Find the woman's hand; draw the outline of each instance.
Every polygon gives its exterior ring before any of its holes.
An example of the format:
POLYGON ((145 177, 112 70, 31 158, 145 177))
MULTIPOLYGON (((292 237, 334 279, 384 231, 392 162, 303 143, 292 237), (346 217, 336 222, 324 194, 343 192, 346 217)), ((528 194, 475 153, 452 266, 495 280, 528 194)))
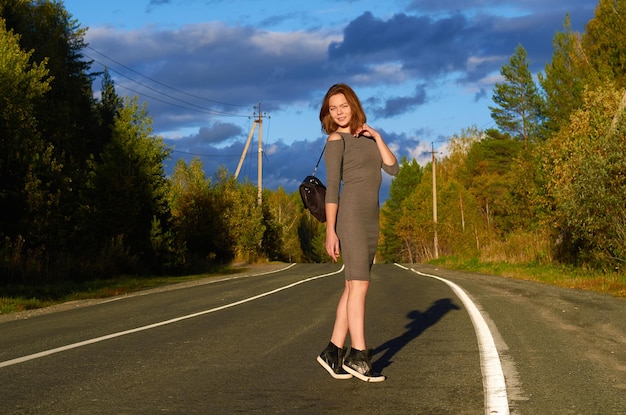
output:
POLYGON ((340 254, 339 240, 335 232, 327 231, 326 235, 325 246, 328 255, 332 258, 333 262, 337 262, 340 254))
POLYGON ((367 124, 363 124, 360 128, 355 131, 355 136, 358 137, 359 135, 363 135, 367 137, 370 137, 377 141, 381 138, 381 135, 374 129, 367 124))
POLYGON ((366 124, 362 124, 364 125, 355 131, 355 136, 361 135, 372 138, 376 142, 377 146, 382 158, 383 163, 388 166, 392 166, 396 164, 397 160, 395 156, 384 141, 380 133, 366 124))

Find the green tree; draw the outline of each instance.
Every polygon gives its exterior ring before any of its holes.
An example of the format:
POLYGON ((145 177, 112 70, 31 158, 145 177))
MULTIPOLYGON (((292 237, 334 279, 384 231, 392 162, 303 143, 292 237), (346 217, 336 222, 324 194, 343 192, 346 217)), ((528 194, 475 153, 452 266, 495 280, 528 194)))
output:
POLYGON ((496 106, 490 108, 492 117, 501 130, 526 143, 542 138, 543 108, 544 104, 529 69, 529 63, 527 53, 522 45, 518 45, 508 64, 501 67, 501 74, 504 78, 504 82, 496 84, 494 88, 493 100, 496 106))
POLYGON ((23 192, 29 182, 28 188, 33 191, 42 185, 40 176, 46 176, 54 172, 54 161, 50 159, 50 148, 41 138, 35 110, 37 104, 49 90, 49 72, 46 68, 46 60, 39 63, 31 63, 32 52, 25 52, 20 49, 19 36, 6 29, 4 20, 0 18, 0 95, 0 159, 0 204, 2 211, 0 222, 0 233, 12 239, 21 234, 30 240, 28 213, 41 206, 28 206, 28 196, 23 192))
MULTIPOLYGON (((79 234, 84 224, 80 223, 80 206, 85 204, 84 193, 89 173, 90 154, 95 154, 93 141, 98 135, 93 133, 98 124, 93 112, 92 79, 88 74, 89 62, 84 61, 81 51, 85 45, 83 39, 85 32, 64 8, 62 2, 45 1, 1 0, 0 10, 8 28, 19 34, 20 49, 31 51, 30 63, 45 62, 49 75, 49 91, 33 103, 33 117, 37 122, 38 138, 43 143, 37 154, 45 155, 46 163, 52 166, 48 173, 34 174, 29 190, 38 189, 32 200, 41 202, 31 226, 36 228, 28 242, 32 250, 44 246, 49 265, 54 257, 59 258, 83 247, 79 234)), ((65 263, 74 263, 70 259, 65 263)))
POLYGON ((105 144, 110 141, 115 119, 119 116, 119 112, 123 107, 124 103, 123 98, 119 97, 115 89, 115 85, 110 75, 110 73, 106 67, 102 74, 101 91, 101 100, 96 105, 96 110, 99 120, 99 127, 98 132, 99 136, 94 145, 95 155, 99 154, 102 150, 105 144))
POLYGON ((6 29, 4 19, 0 19, 0 103, 0 235, 2 239, 0 243, 0 281, 11 276, 24 280, 36 278, 43 266, 44 254, 41 246, 51 241, 48 234, 51 208, 59 204, 59 195, 50 184, 60 177, 61 167, 55 157, 53 147, 42 139, 36 109, 50 89, 50 78, 45 59, 36 63, 32 59, 33 52, 24 52, 19 45, 20 36, 6 29), (34 261, 28 256, 34 256, 42 261, 34 261))
POLYGON ((592 76, 588 58, 582 46, 581 35, 573 31, 569 17, 567 16, 563 25, 563 32, 557 32, 553 40, 554 51, 551 62, 545 66, 545 75, 538 73, 539 81, 545 93, 546 98, 545 115, 546 119, 544 124, 548 133, 554 133, 564 124, 569 123, 570 113, 581 106, 583 93, 588 78, 592 76))
POLYGON ((378 251, 379 260, 382 262, 398 262, 402 257, 401 252, 406 248, 406 242, 401 241, 396 234, 396 226, 401 217, 402 211, 401 207, 404 201, 415 189, 422 179, 423 173, 423 168, 419 165, 415 159, 410 161, 403 157, 400 163, 400 169, 397 175, 393 178, 390 188, 389 197, 382 206, 381 213, 381 236, 378 251))
POLYGON ((168 185, 163 168, 163 161, 170 155, 161 138, 152 135, 152 120, 148 115, 145 105, 139 105, 136 98, 127 98, 113 125, 111 142, 106 145, 101 156, 102 163, 94 166, 94 189, 96 189, 93 229, 105 241, 117 238, 123 238, 124 246, 129 247, 131 254, 149 258, 151 251, 151 242, 150 237, 154 218, 165 224, 169 218, 169 209, 167 205, 167 193, 168 185))
POLYGON ((617 88, 622 88, 626 86, 626 42, 626 33, 623 29, 626 25, 626 1, 620 0, 599 0, 594 16, 587 24, 585 32, 582 38, 583 47, 592 65, 603 80, 612 80, 617 88))
POLYGON ((62 2, 46 0, 27 1, 17 0, 4 0, 3 12, 7 21, 7 27, 20 34, 20 44, 24 50, 33 50, 32 61, 40 62, 47 58, 47 66, 53 79, 51 83, 51 89, 37 110, 44 137, 55 146, 55 151, 63 154, 63 163, 69 172, 75 167, 82 167, 89 153, 96 153, 90 150, 92 126, 95 122, 92 111, 94 102, 91 86, 92 78, 89 74, 90 62, 85 60, 82 51, 85 47, 84 38, 86 31, 66 10, 62 2))

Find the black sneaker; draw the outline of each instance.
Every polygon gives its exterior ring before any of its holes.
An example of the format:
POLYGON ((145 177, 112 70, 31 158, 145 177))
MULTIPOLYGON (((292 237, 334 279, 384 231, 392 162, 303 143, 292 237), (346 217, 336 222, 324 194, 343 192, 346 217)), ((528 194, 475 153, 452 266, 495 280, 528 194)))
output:
POLYGON ((344 358, 343 367, 348 373, 353 375, 359 379, 366 382, 381 382, 386 380, 386 376, 374 372, 370 362, 371 358, 371 354, 370 350, 363 350, 351 349, 348 355, 344 358))
POLYGON ((345 349, 340 349, 331 342, 328 345, 317 358, 317 360, 324 369, 326 369, 333 378, 338 379, 348 379, 353 378, 351 374, 346 372, 342 367, 342 360, 345 353, 345 349))

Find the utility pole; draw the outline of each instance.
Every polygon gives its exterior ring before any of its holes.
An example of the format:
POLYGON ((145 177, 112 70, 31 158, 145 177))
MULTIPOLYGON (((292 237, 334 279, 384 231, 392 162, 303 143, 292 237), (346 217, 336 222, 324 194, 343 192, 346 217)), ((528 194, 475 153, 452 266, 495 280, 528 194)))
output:
POLYGON ((263 157, 262 140, 262 133, 263 129, 262 127, 263 119, 263 115, 261 112, 261 102, 258 105, 258 113, 259 111, 258 117, 259 129, 258 152, 258 198, 257 196, 258 201, 258 205, 261 206, 262 204, 262 161, 263 157))
POLYGON ((254 131, 256 127, 256 120, 255 120, 252 126, 241 156, 240 159, 238 166, 234 175, 235 179, 237 179, 239 174, 249 147, 254 131))
MULTIPOLYGON (((263 156, 262 139, 262 133, 263 129, 262 127, 264 115, 261 111, 261 102, 256 106, 254 107, 258 109, 258 118, 255 119, 251 128, 243 151, 237 168, 235 174, 235 178, 236 180, 241 170, 242 165, 248 150, 253 135, 256 128, 257 122, 259 125, 258 156, 258 196, 257 194, 258 205, 262 205, 262 160, 263 156)), ((257 116, 256 112, 254 115, 257 116)))
POLYGON ((436 260, 439 256, 438 251, 438 238, 437 229, 438 225, 437 204, 436 176, 436 160, 434 147, 434 143, 431 143, 432 149, 432 182, 433 204, 433 215, 434 237, 434 257, 436 260))

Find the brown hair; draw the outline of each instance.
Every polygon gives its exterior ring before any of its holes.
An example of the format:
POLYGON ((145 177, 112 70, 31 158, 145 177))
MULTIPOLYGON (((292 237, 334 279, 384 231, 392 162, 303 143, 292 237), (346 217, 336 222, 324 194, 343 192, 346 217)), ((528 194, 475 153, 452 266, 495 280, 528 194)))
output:
POLYGON ((348 85, 339 83, 330 87, 324 98, 320 112, 319 118, 322 126, 322 130, 328 135, 337 130, 338 126, 332 119, 330 115, 329 104, 329 99, 333 96, 339 94, 343 94, 352 111, 352 117, 350 125, 350 131, 353 133, 366 122, 366 116, 357 95, 348 85))

